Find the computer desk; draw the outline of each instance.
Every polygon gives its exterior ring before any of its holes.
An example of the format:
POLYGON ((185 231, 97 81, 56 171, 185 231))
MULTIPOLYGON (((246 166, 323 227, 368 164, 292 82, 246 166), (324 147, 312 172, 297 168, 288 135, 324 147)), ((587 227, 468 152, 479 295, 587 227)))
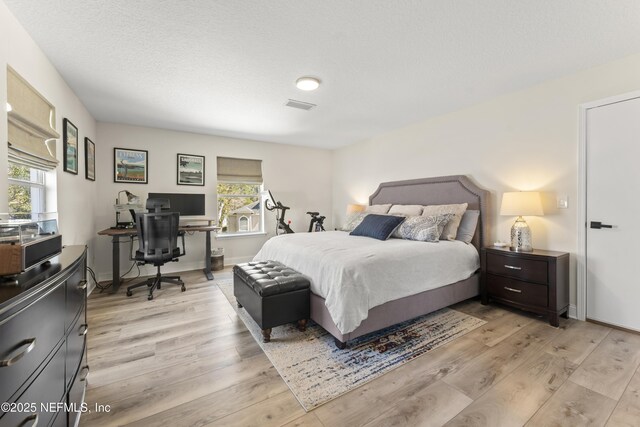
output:
MULTIPOLYGON (((98 232, 99 235, 112 237, 112 285, 108 293, 116 293, 120 285, 120 244, 123 237, 129 238, 133 236, 137 236, 137 232, 136 228, 108 228, 98 232)), ((221 227, 209 225, 192 225, 190 226, 180 226, 179 230, 183 232, 202 232, 206 233, 205 262, 205 267, 203 271, 208 280, 213 280, 214 278, 211 268, 211 232, 217 232, 221 227)))

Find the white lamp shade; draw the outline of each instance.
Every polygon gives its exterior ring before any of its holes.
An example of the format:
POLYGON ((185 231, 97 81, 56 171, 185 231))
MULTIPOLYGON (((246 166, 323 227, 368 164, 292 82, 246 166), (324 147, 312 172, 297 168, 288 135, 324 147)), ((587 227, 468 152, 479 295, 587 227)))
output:
POLYGON ((365 205, 357 204, 349 204, 347 207, 347 215, 355 213, 362 212, 366 209, 365 205))
POLYGON ((540 216, 544 215, 541 201, 540 192, 504 192, 501 205, 500 215, 511 216, 540 216))

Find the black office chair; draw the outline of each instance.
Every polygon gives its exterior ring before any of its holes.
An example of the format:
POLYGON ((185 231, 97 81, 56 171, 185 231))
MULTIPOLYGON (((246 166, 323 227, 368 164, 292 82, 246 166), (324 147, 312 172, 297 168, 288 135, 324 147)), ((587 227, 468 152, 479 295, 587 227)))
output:
POLYGON ((185 255, 184 233, 180 234, 182 249, 178 246, 179 226, 179 212, 162 212, 163 208, 169 208, 169 202, 165 199, 148 199, 146 206, 149 212, 136 214, 136 223, 138 235, 139 247, 132 259, 140 264, 152 264, 157 267, 157 275, 127 288, 127 296, 132 296, 132 289, 145 286, 149 288, 148 300, 152 300, 154 289, 161 289, 162 282, 180 285, 183 293, 186 289, 184 283, 179 276, 162 276, 159 268, 167 262, 177 262, 179 257, 185 255))

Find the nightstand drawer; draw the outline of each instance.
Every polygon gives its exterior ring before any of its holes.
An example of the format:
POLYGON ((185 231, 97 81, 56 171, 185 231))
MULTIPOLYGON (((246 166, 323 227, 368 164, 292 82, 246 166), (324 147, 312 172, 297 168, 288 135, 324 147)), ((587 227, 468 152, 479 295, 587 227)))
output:
POLYGON ((507 276, 522 280, 535 282, 542 284, 548 284, 547 272, 548 268, 547 261, 543 260, 535 260, 497 254, 487 253, 486 257, 486 266, 487 272, 500 275, 507 276))
POLYGON ((518 303, 523 304, 541 307, 547 307, 548 303, 548 287, 544 285, 523 282, 518 280, 487 274, 486 280, 488 293, 492 297, 518 303))

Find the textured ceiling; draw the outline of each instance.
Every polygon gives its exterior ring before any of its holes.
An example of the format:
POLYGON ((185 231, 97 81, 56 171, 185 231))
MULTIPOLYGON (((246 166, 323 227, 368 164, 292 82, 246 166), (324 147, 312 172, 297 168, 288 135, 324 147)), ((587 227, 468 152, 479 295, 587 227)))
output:
POLYGON ((250 0, 244 1, 170 0, 4 0, 97 120, 328 148, 341 147, 434 115, 452 111, 483 100, 640 51, 640 0, 459 0, 453 1, 419 0, 250 0), (302 75, 316 75, 324 82, 315 93, 296 90, 294 81, 302 75), (290 98, 319 105, 310 111, 296 110, 283 105, 290 98))

